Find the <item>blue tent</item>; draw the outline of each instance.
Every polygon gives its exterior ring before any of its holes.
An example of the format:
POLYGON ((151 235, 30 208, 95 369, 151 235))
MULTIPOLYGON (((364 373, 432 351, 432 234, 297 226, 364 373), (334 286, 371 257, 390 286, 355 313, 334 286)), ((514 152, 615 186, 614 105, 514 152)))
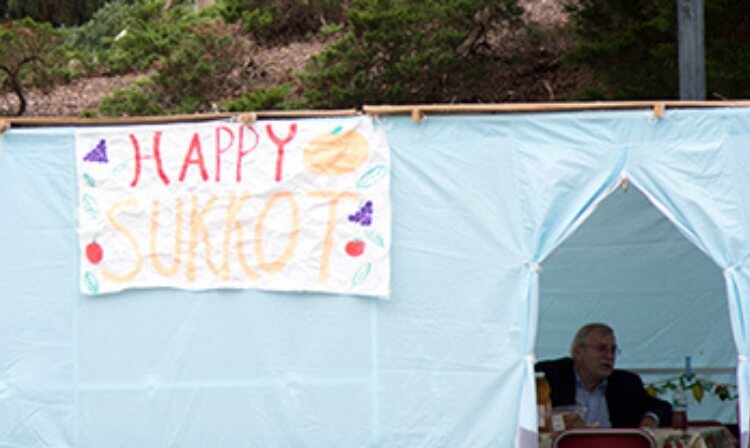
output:
MULTIPOLYGON (((693 368, 716 381, 738 384, 743 446, 747 447, 750 337, 750 217, 750 110, 725 108, 671 110, 658 119, 650 110, 431 115, 419 123, 402 116, 374 118, 386 132, 391 151, 391 190, 393 225, 391 296, 389 300, 341 295, 219 290, 192 292, 170 289, 133 290, 94 298, 79 294, 75 127, 13 127, 0 137, 0 337, 0 446, 119 446, 305 446, 315 447, 394 446, 424 447, 534 446, 536 423, 532 366, 536 359, 566 355, 573 332, 587 321, 605 321, 614 326, 624 351, 618 366, 644 370, 646 381, 656 381, 691 357, 693 368)), ((701 415, 730 420, 735 406, 710 401, 701 415)))

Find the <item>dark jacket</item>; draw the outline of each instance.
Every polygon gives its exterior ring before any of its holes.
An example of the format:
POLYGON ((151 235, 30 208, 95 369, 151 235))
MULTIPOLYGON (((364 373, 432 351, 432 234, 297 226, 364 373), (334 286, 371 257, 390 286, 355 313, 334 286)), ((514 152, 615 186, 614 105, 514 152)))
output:
MULTIPOLYGON (((652 412, 658 416, 660 426, 671 426, 672 420, 672 409, 670 404, 662 400, 652 397, 645 391, 643 383, 638 375, 624 370, 615 369, 607 380, 607 384, 605 394, 612 427, 626 428, 631 427, 638 427, 643 416, 648 412, 652 412)), ((552 406, 575 405, 575 376, 572 358, 567 357, 555 360, 543 361, 536 364, 535 370, 544 372, 551 386, 551 394, 552 406)))

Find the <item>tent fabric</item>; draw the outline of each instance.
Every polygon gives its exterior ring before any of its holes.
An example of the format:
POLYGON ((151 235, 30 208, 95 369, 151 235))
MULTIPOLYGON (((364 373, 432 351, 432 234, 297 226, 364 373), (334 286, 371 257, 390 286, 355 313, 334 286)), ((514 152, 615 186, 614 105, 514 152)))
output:
POLYGON ((74 128, 11 129, 0 137, 0 255, 0 446, 326 446, 534 446, 536 423, 532 365, 537 356, 566 353, 571 335, 555 316, 585 320, 611 316, 621 337, 630 342, 620 364, 630 366, 671 366, 692 348, 679 345, 686 341, 702 344, 697 366, 736 365, 743 447, 747 447, 750 338, 750 222, 746 218, 750 196, 749 109, 668 110, 661 120, 644 110, 533 114, 429 116, 419 124, 406 117, 379 118, 391 148, 391 194, 393 214, 391 301, 341 295, 219 290, 194 292, 166 289, 137 290, 91 298, 78 293, 74 128), (660 212, 667 221, 625 220, 619 223, 619 250, 606 245, 607 230, 586 225, 620 207, 618 187, 625 178, 632 187, 624 204, 660 212), (674 249, 674 278, 641 278, 637 258, 613 257, 613 252, 657 253, 674 249), (699 302, 700 306, 674 307, 670 314, 643 311, 636 286, 650 285, 642 300, 653 300, 657 292, 664 306, 699 302), (716 317, 698 327, 672 324, 695 315, 716 317), (678 238, 654 240, 653 230, 676 233, 678 238), (601 265, 585 264, 593 252, 601 265), (555 307, 570 308, 570 313, 555 313, 555 307), (604 271, 605 261, 618 269, 604 271))

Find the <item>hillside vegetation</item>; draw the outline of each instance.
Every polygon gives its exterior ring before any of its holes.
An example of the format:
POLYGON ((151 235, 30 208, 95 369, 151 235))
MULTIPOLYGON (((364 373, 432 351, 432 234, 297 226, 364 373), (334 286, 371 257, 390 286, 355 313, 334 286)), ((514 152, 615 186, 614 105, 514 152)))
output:
MULTIPOLYGON (((364 104, 475 103, 593 99, 669 99, 677 95, 677 68, 675 0, 632 1, 612 0, 355 0, 221 0, 199 12, 188 2, 155 0, 71 1, 33 0, 0 0, 0 115, 138 116, 217 111, 296 109, 358 108, 364 104)), ((714 98, 747 97, 750 89, 747 73, 750 51, 746 44, 749 32, 750 3, 722 0, 706 0, 708 90, 714 98)))

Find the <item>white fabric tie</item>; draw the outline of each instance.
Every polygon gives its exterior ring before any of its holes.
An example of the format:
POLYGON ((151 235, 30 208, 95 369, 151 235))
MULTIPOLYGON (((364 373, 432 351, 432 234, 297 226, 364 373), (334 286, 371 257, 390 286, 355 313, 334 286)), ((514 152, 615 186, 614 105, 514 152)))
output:
POLYGON ((531 262, 528 262, 527 265, 529 268, 531 270, 536 273, 542 272, 541 271, 542 269, 540 264, 531 262))

